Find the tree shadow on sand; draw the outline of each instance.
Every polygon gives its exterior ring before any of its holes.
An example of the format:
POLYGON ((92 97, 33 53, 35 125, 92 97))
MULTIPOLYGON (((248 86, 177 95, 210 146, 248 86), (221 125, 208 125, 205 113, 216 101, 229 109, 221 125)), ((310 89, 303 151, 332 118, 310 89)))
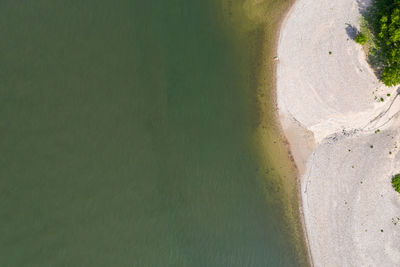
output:
POLYGON ((346 29, 345 27, 346 32, 350 39, 351 38, 353 41, 354 39, 357 35, 359 33, 358 29, 354 26, 350 24, 346 23, 346 29))
POLYGON ((368 8, 374 0, 357 0, 358 9, 361 14, 364 15, 368 8))

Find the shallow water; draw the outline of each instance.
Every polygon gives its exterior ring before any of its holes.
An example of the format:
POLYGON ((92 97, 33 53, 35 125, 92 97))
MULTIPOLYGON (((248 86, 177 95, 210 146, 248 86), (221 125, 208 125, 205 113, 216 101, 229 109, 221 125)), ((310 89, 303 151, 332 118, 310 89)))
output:
MULTIPOLYGON (((189 0, 113 1, 1 1, 0 6, 0 152, 0 266, 297 266, 304 263, 290 229, 290 218, 284 217, 285 201, 272 202, 267 199, 280 197, 275 172, 260 176, 260 169, 275 167, 263 165, 254 146, 255 131, 260 121, 256 100, 258 59, 265 32, 242 1, 189 0)), ((260 2, 264 9, 274 8, 275 0, 260 2)))

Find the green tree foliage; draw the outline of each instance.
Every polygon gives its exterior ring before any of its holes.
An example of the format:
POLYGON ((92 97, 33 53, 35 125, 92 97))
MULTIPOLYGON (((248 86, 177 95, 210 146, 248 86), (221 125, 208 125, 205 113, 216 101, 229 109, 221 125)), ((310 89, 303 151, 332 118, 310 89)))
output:
POLYGON ((398 174, 392 177, 392 183, 393 187, 395 190, 396 191, 399 193, 400 193, 400 174, 398 174))
POLYGON ((393 86, 400 83, 400 0, 375 0, 372 5, 372 6, 367 15, 366 20, 370 23, 370 27, 376 39, 376 45, 375 52, 379 55, 379 59, 381 67, 381 77, 386 86, 393 86))
POLYGON ((389 66, 384 67, 382 74, 382 81, 388 86, 393 86, 399 84, 400 84, 400 66, 398 62, 392 62, 394 63, 387 65, 389 66))
POLYGON ((360 32, 361 33, 358 33, 354 40, 359 44, 362 45, 366 44, 368 40, 368 38, 365 34, 360 32))

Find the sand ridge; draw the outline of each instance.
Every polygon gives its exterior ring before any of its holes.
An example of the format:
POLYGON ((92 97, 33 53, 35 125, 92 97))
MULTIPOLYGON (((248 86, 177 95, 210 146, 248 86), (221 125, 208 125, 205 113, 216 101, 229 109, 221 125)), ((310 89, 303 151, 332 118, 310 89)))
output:
POLYGON ((351 27, 359 27, 360 14, 370 2, 361 0, 297 0, 288 15, 281 29, 278 50, 279 63, 277 67, 277 100, 281 122, 301 174, 301 190, 306 228, 312 255, 315 266, 400 266, 400 196, 391 188, 390 179, 393 174, 400 172, 400 117, 400 97, 396 97, 396 87, 388 88, 378 81, 373 71, 369 66, 362 48, 352 40, 351 27), (381 96, 385 102, 380 101, 381 96))

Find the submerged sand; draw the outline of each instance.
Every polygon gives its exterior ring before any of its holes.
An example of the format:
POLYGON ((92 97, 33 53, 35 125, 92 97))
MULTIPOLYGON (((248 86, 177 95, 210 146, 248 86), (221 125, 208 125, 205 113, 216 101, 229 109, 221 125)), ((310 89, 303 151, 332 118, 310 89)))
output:
POLYGON ((399 117, 400 105, 400 97, 396 97, 396 87, 388 88, 379 82, 367 62, 363 49, 350 38, 354 35, 353 27, 359 28, 360 14, 369 3, 362 0, 297 0, 282 26, 278 48, 279 63, 277 69, 277 97, 280 119, 301 175, 301 191, 305 224, 314 266, 400 266, 400 195, 391 188, 391 176, 400 172, 400 121, 399 117), (381 96, 385 102, 380 101, 381 96))

